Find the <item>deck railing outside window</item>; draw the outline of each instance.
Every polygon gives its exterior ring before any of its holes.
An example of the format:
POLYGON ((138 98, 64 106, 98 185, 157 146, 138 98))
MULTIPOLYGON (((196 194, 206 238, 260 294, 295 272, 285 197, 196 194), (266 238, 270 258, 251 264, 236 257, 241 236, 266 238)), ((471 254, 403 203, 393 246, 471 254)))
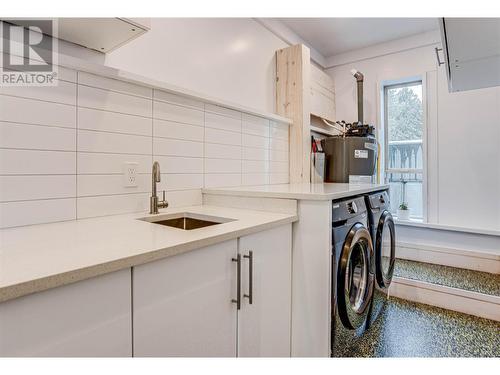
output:
POLYGON ((421 166, 423 148, 422 145, 422 140, 411 140, 409 141, 397 141, 389 142, 389 153, 388 158, 389 166, 387 176, 387 180, 391 187, 391 210, 395 213, 400 203, 407 202, 411 210, 411 216, 415 218, 423 218, 422 185, 422 164, 421 166))
POLYGON ((385 180, 391 187, 391 209, 395 213, 401 203, 406 203, 410 209, 410 218, 422 219, 424 215, 423 202, 424 147, 423 142, 424 136, 422 90, 422 80, 413 81, 384 86, 385 160, 385 180))

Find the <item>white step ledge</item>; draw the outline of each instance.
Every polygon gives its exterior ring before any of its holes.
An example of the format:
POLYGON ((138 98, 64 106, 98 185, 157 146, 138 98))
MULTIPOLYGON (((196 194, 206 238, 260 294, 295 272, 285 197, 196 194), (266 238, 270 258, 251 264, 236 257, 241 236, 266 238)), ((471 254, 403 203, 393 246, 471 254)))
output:
POLYGON ((500 321, 500 297, 441 285, 428 283, 423 281, 409 279, 398 277, 394 277, 389 291, 389 295, 403 299, 438 307, 488 319, 500 321))

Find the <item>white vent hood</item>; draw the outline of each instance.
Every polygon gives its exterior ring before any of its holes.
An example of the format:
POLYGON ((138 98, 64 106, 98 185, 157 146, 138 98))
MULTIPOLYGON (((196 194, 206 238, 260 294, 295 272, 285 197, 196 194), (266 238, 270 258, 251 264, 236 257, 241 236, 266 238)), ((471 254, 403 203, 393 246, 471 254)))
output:
MULTIPOLYGON (((63 40, 70 42, 104 53, 109 52, 123 45, 141 35, 147 32, 150 28, 150 18, 58 18, 57 31, 57 38, 63 40)), ((8 21, 25 27, 24 21, 9 20, 8 21)))
POLYGON ((454 92, 490 87, 500 86, 500 18, 442 18, 440 24, 445 67, 447 72, 449 91, 454 92))

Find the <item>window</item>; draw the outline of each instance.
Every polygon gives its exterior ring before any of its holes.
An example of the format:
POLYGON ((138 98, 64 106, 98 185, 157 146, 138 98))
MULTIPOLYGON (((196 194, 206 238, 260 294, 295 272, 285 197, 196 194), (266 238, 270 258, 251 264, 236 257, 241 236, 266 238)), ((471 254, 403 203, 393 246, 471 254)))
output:
POLYGON ((391 209, 394 213, 402 202, 406 203, 410 210, 410 218, 424 219, 423 191, 424 157, 424 126, 422 80, 404 83, 384 86, 384 98, 385 150, 385 181, 390 184, 391 192, 391 209))

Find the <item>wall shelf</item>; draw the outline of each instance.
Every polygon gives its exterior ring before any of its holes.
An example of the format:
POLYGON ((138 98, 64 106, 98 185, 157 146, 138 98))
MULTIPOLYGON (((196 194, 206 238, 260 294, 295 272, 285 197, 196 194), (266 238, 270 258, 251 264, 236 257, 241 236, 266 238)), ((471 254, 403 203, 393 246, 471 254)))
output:
POLYGON ((310 127, 311 132, 312 131, 323 135, 332 136, 339 135, 333 129, 331 130, 325 129, 312 125, 310 127))
MULTIPOLYGON (((212 104, 217 106, 234 110, 263 118, 283 124, 292 125, 292 119, 273 113, 250 107, 201 93, 165 82, 140 75, 123 70, 85 60, 81 58, 65 54, 59 53, 57 65, 62 67, 122 81, 137 85, 159 90, 183 97, 199 101, 208 104, 212 104)), ((15 47, 22 51, 22 45, 17 42, 12 42, 18 46, 15 47)))

